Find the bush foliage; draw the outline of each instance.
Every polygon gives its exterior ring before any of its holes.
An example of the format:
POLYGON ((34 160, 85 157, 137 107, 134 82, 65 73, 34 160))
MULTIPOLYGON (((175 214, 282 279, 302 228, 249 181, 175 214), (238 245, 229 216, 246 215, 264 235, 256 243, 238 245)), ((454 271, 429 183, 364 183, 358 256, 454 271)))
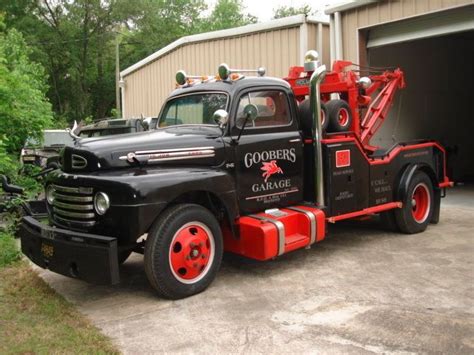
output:
POLYGON ((31 137, 41 139, 41 131, 45 128, 52 125, 53 116, 50 104, 45 95, 47 89, 46 82, 46 76, 41 65, 31 61, 28 57, 31 51, 25 42, 22 35, 14 29, 6 31, 0 16, 0 156, 7 154, 18 154, 27 138, 31 137))

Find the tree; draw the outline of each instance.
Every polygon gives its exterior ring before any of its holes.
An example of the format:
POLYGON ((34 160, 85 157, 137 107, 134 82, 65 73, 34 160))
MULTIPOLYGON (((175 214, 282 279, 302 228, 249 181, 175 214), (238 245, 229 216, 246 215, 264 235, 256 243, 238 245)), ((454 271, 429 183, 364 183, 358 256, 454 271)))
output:
POLYGON ((81 121, 87 117, 102 118, 110 115, 115 105, 115 44, 119 41, 121 69, 127 67, 169 44, 180 37, 201 32, 234 27, 256 22, 256 18, 245 13, 241 0, 219 0, 213 9, 210 16, 206 16, 207 5, 204 0, 4 0, 0 0, 0 12, 6 12, 6 25, 15 28, 22 33, 31 47, 30 58, 42 64, 47 71, 49 88, 47 94, 52 104, 56 121, 81 121))
POLYGON ((311 6, 307 4, 305 4, 299 7, 285 6, 281 6, 275 9, 273 9, 273 19, 277 19, 296 15, 303 14, 306 16, 311 15, 315 15, 317 11, 312 11, 311 6))
POLYGON ((0 138, 2 154, 18 154, 26 139, 31 136, 41 141, 41 131, 52 124, 52 116, 51 105, 45 95, 47 90, 46 79, 43 67, 39 64, 31 61, 29 57, 31 50, 26 44, 22 35, 14 29, 6 30, 2 16, 0 19, 0 138))
POLYGON ((257 18, 252 15, 243 13, 244 7, 241 0, 219 0, 216 4, 211 14, 204 22, 202 27, 202 31, 213 31, 252 24, 257 22, 257 18))

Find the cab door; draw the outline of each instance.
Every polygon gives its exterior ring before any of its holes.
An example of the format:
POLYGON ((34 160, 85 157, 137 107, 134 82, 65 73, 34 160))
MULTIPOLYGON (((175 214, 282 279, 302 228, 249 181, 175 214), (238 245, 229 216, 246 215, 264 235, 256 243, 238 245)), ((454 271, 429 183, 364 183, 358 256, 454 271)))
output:
POLYGON ((240 94, 234 113, 232 135, 235 141, 245 121, 244 110, 246 105, 251 104, 257 107, 257 116, 255 120, 248 120, 234 151, 236 165, 235 169, 240 209, 242 213, 250 213, 295 204, 303 200, 303 144, 302 137, 298 129, 295 106, 291 104, 287 91, 282 88, 269 88, 255 91, 245 91, 240 94))

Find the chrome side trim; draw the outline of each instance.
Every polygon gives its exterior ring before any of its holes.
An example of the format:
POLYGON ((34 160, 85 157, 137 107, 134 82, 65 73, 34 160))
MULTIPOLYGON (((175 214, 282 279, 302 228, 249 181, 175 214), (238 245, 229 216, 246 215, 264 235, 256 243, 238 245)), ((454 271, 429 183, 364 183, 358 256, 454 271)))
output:
POLYGON ((155 153, 149 155, 149 162, 161 161, 172 160, 189 159, 193 159, 211 157, 215 156, 214 150, 197 150, 195 151, 178 152, 162 153, 155 153))
POLYGON ((65 192, 69 193, 86 194, 92 194, 93 190, 92 188, 80 187, 69 187, 57 185, 53 184, 54 189, 57 191, 65 192))
POLYGON ((259 220, 273 224, 277 227, 279 243, 278 248, 278 256, 284 254, 285 250, 285 229, 284 225, 281 221, 266 217, 255 215, 248 215, 248 217, 254 218, 259 220))
POLYGON ((155 154, 171 152, 175 152, 201 150, 214 150, 214 147, 210 146, 211 147, 194 147, 184 148, 168 149, 156 150, 140 151, 136 151, 135 154, 155 154))
POLYGON ((137 157, 145 157, 148 162, 167 161, 171 160, 194 159, 213 157, 215 156, 215 151, 211 146, 210 149, 180 150, 172 150, 154 151, 150 151, 146 154, 144 151, 132 153, 132 152, 124 156, 119 157, 120 160, 125 160, 129 161, 130 159, 129 155, 131 154, 137 157))
POLYGON ((81 202, 91 202, 93 201, 93 197, 91 196, 80 196, 64 195, 57 192, 54 193, 55 198, 66 201, 81 202))
POLYGON ((285 209, 296 211, 304 214, 309 218, 310 222, 310 241, 309 245, 311 245, 315 243, 316 239, 316 228, 317 224, 315 215, 311 212, 297 207, 285 207, 285 209))
POLYGON ((55 220, 59 222, 60 223, 65 223, 66 226, 73 226, 90 227, 94 226, 96 222, 94 221, 80 221, 72 220, 55 215, 55 220))
POLYGON ((69 209, 73 210, 84 211, 93 210, 93 208, 94 208, 92 204, 80 205, 82 204, 70 204, 61 202, 54 200, 53 202, 53 206, 57 206, 57 207, 69 209))
POLYGON ((83 218, 85 219, 90 218, 94 218, 96 214, 92 213, 85 213, 75 212, 65 211, 60 209, 53 206, 53 211, 57 214, 58 214, 69 217, 78 218, 83 218))

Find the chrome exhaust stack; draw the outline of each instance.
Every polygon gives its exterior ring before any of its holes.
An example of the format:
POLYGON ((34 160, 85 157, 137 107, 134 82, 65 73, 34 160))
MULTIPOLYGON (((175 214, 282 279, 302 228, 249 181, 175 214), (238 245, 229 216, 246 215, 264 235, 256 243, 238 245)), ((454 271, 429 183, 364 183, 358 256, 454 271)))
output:
POLYGON ((321 117, 321 107, 320 88, 320 84, 326 76, 326 66, 323 65, 316 68, 311 77, 310 82, 310 109, 312 113, 313 126, 312 127, 313 148, 315 151, 314 157, 315 177, 315 184, 316 202, 319 207, 325 206, 323 172, 322 152, 321 143, 322 134, 321 117))

